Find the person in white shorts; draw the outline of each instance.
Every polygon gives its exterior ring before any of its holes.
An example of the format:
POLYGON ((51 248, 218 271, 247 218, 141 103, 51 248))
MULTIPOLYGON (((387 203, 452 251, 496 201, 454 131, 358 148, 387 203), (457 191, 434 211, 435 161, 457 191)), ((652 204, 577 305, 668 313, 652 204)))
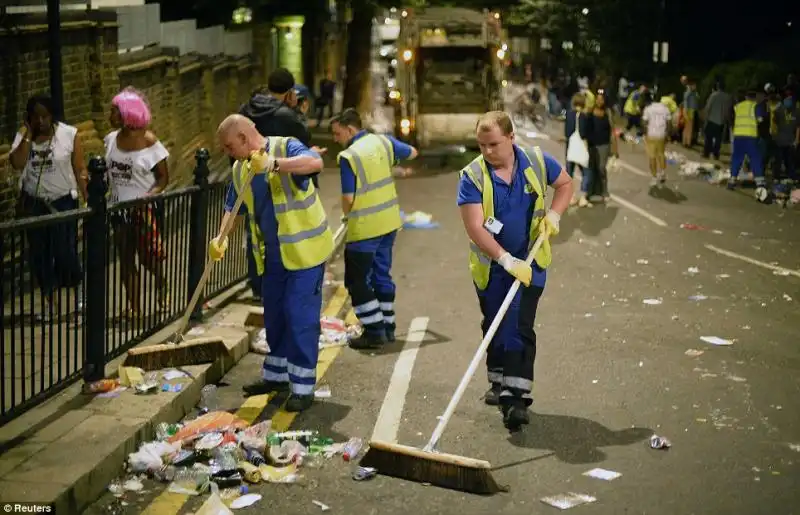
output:
MULTIPOLYGON (((83 153, 77 129, 58 120, 55 113, 52 98, 37 94, 29 99, 26 108, 24 125, 18 132, 12 144, 9 160, 12 168, 22 172, 19 183, 20 190, 17 205, 17 217, 35 217, 79 208, 79 193, 86 199, 86 170, 83 153)), ((83 280, 83 271, 77 248, 77 220, 60 222, 27 231, 31 268, 42 292, 39 320, 49 320, 54 314, 53 300, 54 292, 60 287, 76 288, 76 298, 65 303, 68 310, 81 310, 83 305, 83 297, 80 286, 83 280)))
POLYGON ((155 276, 155 285, 159 308, 164 309, 168 304, 168 286, 164 275, 163 266, 166 256, 161 233, 163 214, 159 200, 133 206, 115 206, 120 203, 162 193, 169 183, 168 159, 169 153, 153 132, 147 129, 151 122, 151 113, 144 96, 132 88, 127 88, 113 98, 110 116, 111 126, 117 128, 104 138, 108 179, 110 187, 109 206, 109 219, 114 228, 114 240, 120 263, 120 271, 129 305, 128 317, 139 317, 141 307, 139 269, 134 265, 137 254, 142 266, 155 276))
POLYGON ((649 160, 650 170, 653 177, 649 186, 653 187, 666 183, 666 168, 665 145, 672 117, 668 107, 660 102, 653 102, 652 95, 648 90, 642 94, 642 102, 644 106, 642 121, 644 125, 646 148, 649 160))

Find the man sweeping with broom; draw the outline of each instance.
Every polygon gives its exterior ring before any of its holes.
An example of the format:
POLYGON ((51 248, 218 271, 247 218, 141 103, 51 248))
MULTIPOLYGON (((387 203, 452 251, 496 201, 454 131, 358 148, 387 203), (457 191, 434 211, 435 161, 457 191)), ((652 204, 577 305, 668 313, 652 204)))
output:
POLYGON ((360 462, 361 466, 375 468, 382 474, 474 493, 489 494, 502 490, 491 475, 492 466, 488 461, 438 452, 437 445, 484 355, 488 351, 487 363, 491 388, 486 398, 487 403, 502 405, 504 425, 513 432, 529 422, 527 408, 532 402, 531 394, 536 343, 534 328, 535 313, 544 287, 545 271, 551 260, 549 237, 558 233, 561 214, 565 211, 572 196, 572 180, 557 161, 537 148, 524 148, 515 144, 512 122, 505 112, 488 112, 480 118, 475 131, 482 154, 461 170, 458 198, 462 219, 471 242, 469 262, 483 317, 483 338, 457 388, 426 445, 421 449, 386 441, 372 440, 367 453, 360 462), (546 212, 544 198, 548 184, 556 190, 550 211, 546 212))
POLYGON ((536 344, 534 324, 537 307, 545 286, 546 270, 551 261, 551 250, 548 240, 542 244, 531 266, 525 262, 529 250, 542 231, 546 240, 559 231, 559 221, 572 196, 572 181, 559 162, 537 147, 524 148, 515 144, 512 122, 506 113, 498 111, 484 114, 477 125, 477 139, 482 154, 461 171, 457 200, 465 228, 470 240, 469 268, 477 291, 482 316, 482 328, 484 336, 516 278, 524 285, 513 300, 489 347, 486 359, 490 388, 485 397, 486 404, 502 406, 504 426, 513 431, 530 422, 527 409, 533 402, 531 395, 536 344), (548 184, 556 189, 550 210, 546 212, 544 200, 548 184))
MULTIPOLYGON (((233 187, 228 190, 222 227, 231 216, 249 214, 253 252, 259 275, 263 275, 262 284, 262 299, 264 310, 264 325, 271 350, 265 359, 262 371, 262 380, 244 387, 246 395, 266 394, 270 392, 292 390, 285 409, 291 412, 302 411, 312 406, 318 356, 324 264, 333 252, 334 242, 324 209, 309 175, 322 170, 322 159, 298 140, 284 137, 265 137, 260 135, 252 121, 241 115, 231 115, 220 124, 217 134, 225 153, 237 160, 233 166, 233 187), (231 213, 239 195, 245 198, 239 213, 231 213)), ((209 255, 217 261, 223 257, 228 245, 227 237, 223 242, 214 237, 209 244, 209 255)))

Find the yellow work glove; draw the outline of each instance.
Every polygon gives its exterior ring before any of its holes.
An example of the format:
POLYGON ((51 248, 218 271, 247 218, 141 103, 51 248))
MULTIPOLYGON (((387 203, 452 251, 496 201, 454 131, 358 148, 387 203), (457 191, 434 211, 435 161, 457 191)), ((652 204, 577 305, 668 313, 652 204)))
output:
POLYGON ((514 257, 514 256, 507 252, 500 256, 500 257, 497 261, 507 272, 521 282, 526 287, 530 285, 532 274, 532 267, 524 261, 514 257))
POLYGON ((256 173, 270 173, 274 170, 275 164, 275 159, 263 150, 259 150, 251 153, 250 156, 250 164, 251 170, 255 170, 256 173))
POLYGON ((209 256, 215 261, 219 261, 223 258, 226 251, 228 247, 228 240, 227 236, 222 242, 220 242, 218 236, 209 241, 208 252, 209 256))
POLYGON ((556 236, 559 232, 559 225, 561 216, 556 212, 550 209, 541 222, 541 231, 544 235, 545 239, 548 239, 552 236, 556 236))

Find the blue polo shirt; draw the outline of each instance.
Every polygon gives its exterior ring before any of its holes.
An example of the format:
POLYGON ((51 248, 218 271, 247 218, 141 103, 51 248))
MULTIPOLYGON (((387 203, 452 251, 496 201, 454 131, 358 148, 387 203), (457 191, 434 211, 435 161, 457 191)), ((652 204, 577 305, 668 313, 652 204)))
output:
MULTIPOLYGON (((341 190, 343 195, 355 195, 356 191, 356 176, 347 159, 340 159, 341 190)), ((392 145, 395 161, 390 165, 394 166, 401 160, 408 159, 412 153, 412 147, 404 143, 389 135, 385 135, 392 145)), ((347 247, 352 250, 359 252, 375 252, 383 236, 362 240, 357 242, 347 243, 347 247)), ((369 133, 365 130, 360 130, 353 138, 348 145, 348 147, 362 137, 369 133)))
MULTIPOLYGON (((261 231, 265 244, 265 263, 281 264, 278 236, 278 224, 276 218, 269 185, 266 174, 261 173, 254 176, 251 183, 251 188, 254 199, 254 213, 247 213, 247 207, 243 202, 237 215, 249 214, 255 220, 261 231)), ((308 156, 319 157, 317 153, 309 149, 305 145, 295 138, 290 138, 287 145, 286 157, 308 156)), ((237 199, 237 193, 231 181, 227 191, 225 205, 225 212, 232 212, 237 199)), ((301 191, 307 191, 311 182, 310 176, 293 174, 289 176, 301 191)))
MULTIPOLYGON (((493 181, 494 217, 504 225, 499 234, 493 235, 498 244, 513 256, 523 260, 527 258, 529 243, 529 228, 532 223, 535 199, 532 193, 525 192, 527 181, 523 172, 530 164, 527 157, 515 144, 516 167, 511 184, 507 184, 495 174, 492 166, 487 161, 486 165, 493 181)), ((459 181, 457 202, 459 206, 466 204, 482 204, 482 194, 465 174, 459 181)), ((542 151, 546 170, 547 184, 552 185, 560 175, 563 167, 552 155, 542 151)), ((546 279, 546 271, 533 263, 532 285, 544 287, 546 279)), ((492 261, 492 269, 500 268, 499 264, 492 261)))

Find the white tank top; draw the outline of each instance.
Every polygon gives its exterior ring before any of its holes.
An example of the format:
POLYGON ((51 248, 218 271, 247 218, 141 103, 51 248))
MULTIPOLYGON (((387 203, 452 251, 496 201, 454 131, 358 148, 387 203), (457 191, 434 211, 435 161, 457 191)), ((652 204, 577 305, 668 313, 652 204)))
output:
POLYGON ((156 179, 153 169, 158 163, 168 157, 169 153, 160 141, 147 148, 136 151, 122 151, 117 146, 117 137, 119 130, 110 133, 104 138, 106 153, 106 160, 111 194, 109 200, 110 204, 141 198, 155 185, 156 179))
MULTIPOLYGON (((72 156, 77 128, 59 122, 56 126, 53 138, 42 143, 31 143, 31 151, 21 176, 19 187, 29 195, 51 201, 69 195, 77 199, 77 183, 72 165, 72 156)), ((17 148, 22 141, 22 135, 18 132, 12 144, 11 151, 17 148)))

